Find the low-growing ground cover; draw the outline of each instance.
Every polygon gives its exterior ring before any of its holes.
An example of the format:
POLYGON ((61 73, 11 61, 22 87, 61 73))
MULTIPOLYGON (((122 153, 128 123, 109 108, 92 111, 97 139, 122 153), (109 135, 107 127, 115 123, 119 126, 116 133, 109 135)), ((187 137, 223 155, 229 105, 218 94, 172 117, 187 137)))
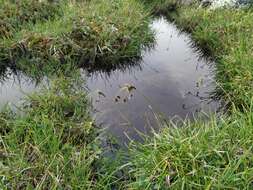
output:
POLYGON ((53 2, 49 3, 48 1, 27 0, 19 1, 18 0, 10 1, 1 0, 0 3, 0 38, 10 38, 23 27, 25 27, 24 25, 29 23, 34 24, 37 22, 44 22, 54 18, 55 16, 59 16, 63 15, 63 14, 60 3, 53 2))
POLYGON ((173 12, 175 11, 181 6, 182 0, 155 0, 157 1, 151 0, 142 0, 142 1, 148 10, 150 10, 152 14, 157 15, 164 15, 169 13, 167 12, 173 12))
MULTIPOLYGON (((72 64, 76 66, 91 67, 102 67, 106 65, 117 65, 124 61, 139 57, 143 46, 148 45, 153 39, 153 35, 148 26, 149 12, 144 10, 144 8, 140 2, 133 0, 124 1, 106 0, 96 1, 82 1, 78 2, 72 1, 65 1, 60 4, 60 9, 63 14, 57 14, 53 17, 49 16, 44 18, 39 8, 35 9, 32 5, 26 6, 12 5, 10 2, 5 4, 29 15, 22 14, 17 16, 13 13, 12 19, 6 18, 7 23, 15 26, 27 17, 32 18, 34 17, 34 21, 29 19, 25 25, 19 25, 15 28, 21 28, 8 37, 4 34, 1 34, 2 39, 0 43, 0 64, 8 65, 15 67, 28 73, 30 72, 34 73, 34 70, 45 71, 60 69, 64 64, 72 64), (27 12, 22 9, 30 10, 27 12)), ((37 1, 36 6, 45 9, 44 4, 54 7, 56 3, 52 2, 37 1)), ((55 10, 49 10, 50 14, 54 14, 55 10)), ((6 16, 5 10, 1 15, 6 16)))
POLYGON ((95 168, 94 164, 101 153, 97 139, 97 131, 89 114, 90 105, 87 99, 87 95, 82 86, 84 82, 73 75, 71 78, 67 77, 60 77, 52 81, 50 87, 45 88, 40 92, 28 96, 27 100, 21 108, 21 114, 13 113, 7 110, 1 113, 0 124, 0 189, 62 189, 93 189, 95 184, 95 168))
POLYGON ((128 164, 121 170, 126 169, 128 177, 122 177, 123 189, 213 189, 252 189, 252 176, 253 172, 252 163, 253 156, 252 143, 252 112, 242 113, 239 111, 234 110, 233 115, 229 117, 224 117, 221 119, 216 119, 212 118, 208 123, 198 121, 194 122, 187 122, 180 128, 172 123, 161 133, 157 134, 152 138, 147 138, 145 142, 141 144, 134 143, 130 148, 128 155, 128 164))

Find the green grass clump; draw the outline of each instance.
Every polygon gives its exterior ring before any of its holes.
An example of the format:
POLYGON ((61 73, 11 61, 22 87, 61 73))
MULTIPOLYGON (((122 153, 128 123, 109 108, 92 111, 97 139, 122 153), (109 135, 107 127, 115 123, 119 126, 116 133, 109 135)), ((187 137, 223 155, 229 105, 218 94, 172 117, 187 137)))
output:
POLYGON ((89 104, 84 90, 80 88, 79 81, 76 77, 69 78, 62 77, 51 83, 50 87, 34 94, 30 95, 22 110, 22 115, 14 114, 10 112, 2 112, 0 116, 0 189, 91 189, 95 184, 95 169, 94 164, 99 156, 100 152, 96 139, 97 133, 89 113, 89 104))
POLYGON ((232 116, 228 117, 224 116, 218 120, 213 118, 207 123, 198 121, 194 123, 186 122, 181 128, 173 127, 174 124, 170 126, 152 138, 148 138, 143 144, 136 144, 130 147, 128 167, 130 166, 128 173, 131 180, 123 182, 131 189, 252 189, 253 163, 252 165, 253 153, 252 145, 253 139, 252 132, 253 134, 253 115, 251 110, 244 113, 234 110, 232 116))
POLYGON ((141 3, 135 0, 93 0, 95 1, 73 2, 67 2, 63 8, 64 15, 50 20, 46 22, 39 22, 35 24, 30 23, 28 26, 17 33, 10 39, 6 39, 0 42, 0 60, 6 63, 10 63, 18 67, 22 70, 29 70, 31 64, 42 70, 47 65, 61 65, 70 62, 74 63, 78 66, 91 67, 101 67, 104 65, 117 65, 120 61, 130 60, 136 57, 140 57, 142 47, 148 44, 153 40, 153 36, 148 26, 149 17, 148 16, 149 11, 145 11, 141 3))
POLYGON ((28 0, 24 0, 20 1, 16 0, 12 1, 10 0, 6 0, 8 1, 1 1, 0 10, 0 38, 9 38, 13 36, 15 32, 20 31, 23 25, 24 28, 24 25, 28 23, 32 23, 34 24, 39 21, 46 21, 53 18, 54 16, 58 15, 62 15, 61 7, 60 7, 59 3, 50 2, 50 1, 28 0))
POLYGON ((158 15, 162 14, 166 14, 171 11, 176 11, 178 7, 182 4, 182 1, 180 0, 148 0, 142 0, 147 7, 152 13, 153 14, 158 15))

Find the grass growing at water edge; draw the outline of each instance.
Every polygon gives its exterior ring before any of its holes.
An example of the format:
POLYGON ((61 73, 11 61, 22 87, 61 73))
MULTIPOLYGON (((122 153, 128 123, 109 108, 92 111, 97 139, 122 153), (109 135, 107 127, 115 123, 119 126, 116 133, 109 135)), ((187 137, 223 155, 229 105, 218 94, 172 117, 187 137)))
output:
POLYGON ((252 81, 253 83, 252 72, 253 74, 252 65, 253 64, 252 57, 253 37, 252 33, 253 23, 251 20, 253 13, 252 8, 240 9, 226 9, 208 10, 203 8, 189 7, 182 6, 182 7, 178 9, 179 15, 175 17, 175 21, 179 26, 192 34, 193 39, 197 42, 199 46, 207 50, 217 63, 216 66, 216 80, 219 85, 216 91, 216 96, 219 98, 223 98, 228 105, 234 104, 242 109, 250 105, 253 94, 252 81))
POLYGON ((11 112, 1 112, 0 121, 0 187, 4 189, 32 189, 36 188, 41 189, 49 188, 50 189, 64 189, 68 188, 81 189, 90 189, 94 188, 95 176, 95 163, 100 154, 99 145, 97 139, 97 132, 90 117, 90 106, 85 92, 82 88, 83 83, 73 75, 71 78, 62 77, 53 81, 51 87, 45 89, 41 92, 30 95, 28 99, 22 108, 22 115, 15 114, 11 112))
POLYGON ((167 14, 168 12, 172 12, 177 10, 177 9, 181 4, 182 1, 180 0, 148 0, 144 0, 142 1, 147 8, 148 9, 152 12, 152 14, 158 15, 163 14, 167 14))
POLYGON ((130 155, 128 168, 129 166, 130 175, 132 180, 126 182, 127 186, 133 189, 214 189, 253 189, 252 183, 253 167, 252 163, 253 153, 252 144, 253 140, 252 136, 253 124, 252 120, 253 116, 252 111, 245 110, 245 114, 237 110, 233 110, 232 116, 224 117, 217 119, 213 118, 207 123, 198 121, 194 122, 187 122, 180 128, 173 124, 169 125, 162 133, 156 134, 154 138, 147 138, 146 142, 142 144, 135 144, 130 147, 129 155, 130 155))
MULTIPOLYGON (((148 26, 149 17, 148 16, 149 12, 145 10, 141 3, 135 0, 113 0, 109 1, 105 0, 100 1, 96 0, 92 1, 87 1, 79 2, 65 1, 60 4, 63 15, 57 14, 53 17, 49 19, 36 19, 36 22, 27 22, 24 27, 20 26, 20 30, 12 34, 10 38, 4 38, 0 43, 0 63, 14 67, 26 72, 35 73, 35 71, 52 70, 54 71, 61 68, 61 65, 71 63, 76 66, 82 66, 86 68, 110 66, 115 66, 121 62, 135 58, 140 56, 142 47, 149 44, 153 39, 153 35, 148 26)), ((5 19, 9 25, 12 20, 17 23, 19 19, 24 19, 14 15, 11 21, 5 19)), ((33 15, 33 7, 27 5, 22 8, 29 12, 33 15)), ((15 5, 11 5, 18 9, 15 5)))

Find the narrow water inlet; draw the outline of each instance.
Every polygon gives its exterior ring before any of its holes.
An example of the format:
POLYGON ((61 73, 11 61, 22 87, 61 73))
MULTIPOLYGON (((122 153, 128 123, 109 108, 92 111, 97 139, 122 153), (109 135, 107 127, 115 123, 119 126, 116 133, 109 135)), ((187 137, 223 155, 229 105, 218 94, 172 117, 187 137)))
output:
MULTIPOLYGON (((215 90, 214 69, 215 64, 202 57, 202 55, 193 47, 193 43, 189 35, 185 33, 181 33, 176 26, 168 22, 164 17, 154 19, 151 26, 154 30, 156 35, 156 42, 153 48, 149 49, 144 49, 142 53, 142 58, 136 65, 125 70, 117 69, 109 73, 103 72, 95 74, 88 74, 84 70, 84 77, 87 77, 87 85, 90 90, 93 106, 96 111, 94 114, 97 124, 107 128, 106 132, 117 138, 122 142, 127 142, 129 138, 139 140, 139 132, 146 134, 153 130, 157 130, 162 127, 159 122, 159 118, 169 119, 177 117, 182 119, 195 117, 202 113, 206 113, 215 112, 219 104, 211 99, 210 94, 215 90)), ((24 76, 16 77, 14 74, 10 73, 9 77, 2 81, 0 88, 0 106, 1 108, 8 102, 15 104, 27 94, 39 89, 39 86, 24 76)))
POLYGON ((142 58, 140 62, 140 67, 132 67, 125 71, 117 70, 110 74, 104 73, 93 75, 88 78, 88 86, 92 93, 93 105, 97 111, 95 115, 96 121, 104 127, 108 127, 108 132, 113 136, 118 138, 122 142, 128 141, 128 138, 136 140, 140 138, 138 133, 148 133, 161 127, 157 117, 169 118, 170 119, 176 117, 184 119, 196 117, 200 113, 206 113, 215 112, 218 107, 218 103, 210 99, 210 93, 214 91, 215 86, 214 73, 214 63, 210 62, 206 59, 193 47, 193 43, 189 35, 185 33, 181 33, 176 26, 168 22, 164 17, 154 20, 151 26, 155 31, 156 37, 156 45, 150 50, 144 50, 142 58))

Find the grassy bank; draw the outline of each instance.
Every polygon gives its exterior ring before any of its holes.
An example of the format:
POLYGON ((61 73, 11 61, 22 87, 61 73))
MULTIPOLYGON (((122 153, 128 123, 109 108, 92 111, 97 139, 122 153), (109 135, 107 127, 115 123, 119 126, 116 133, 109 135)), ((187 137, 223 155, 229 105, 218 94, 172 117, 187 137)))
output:
POLYGON ((253 140, 252 135, 253 125, 252 120, 253 116, 252 112, 242 113, 238 111, 234 110, 233 115, 229 117, 224 117, 218 120, 213 118, 207 124, 199 121, 195 123, 187 123, 180 129, 172 125, 159 134, 156 134, 154 138, 148 138, 146 142, 142 144, 136 144, 130 147, 130 156, 128 164, 130 180, 125 182, 125 189, 128 187, 134 189, 226 189, 253 189, 252 183, 253 167, 252 163, 253 155, 252 142, 253 140))
POLYGON ((0 9, 0 38, 9 38, 13 37, 15 33, 25 27, 26 24, 31 23, 29 24, 34 24, 37 22, 45 22, 49 20, 49 19, 53 19, 56 16, 62 16, 63 14, 60 3, 50 3, 46 1, 37 2, 36 0, 10 1, 1 0, 0 3, 1 4, 0 9))
POLYGON ((231 105, 231 101, 237 107, 250 106, 253 94, 253 88, 252 84, 253 80, 253 71, 252 67, 253 61, 252 59, 253 55, 253 34, 252 36, 253 23, 251 20, 253 13, 253 9, 221 9, 213 10, 197 9, 186 7, 179 9, 180 14, 176 21, 178 25, 191 32, 194 40, 196 40, 200 46, 207 50, 217 62, 216 79, 220 86, 217 89, 216 95, 223 98, 231 105))
POLYGON ((143 5, 137 1, 133 0, 124 1, 122 0, 97 0, 93 1, 83 1, 79 2, 71 1, 63 1, 56 3, 48 1, 32 1, 32 3, 11 3, 12 1, 5 2, 1 9, 1 16, 4 23, 8 27, 1 32, 0 53, 0 61, 1 65, 8 65, 19 69, 28 73, 33 73, 36 71, 42 71, 59 70, 66 64, 71 64, 75 66, 82 66, 87 68, 113 66, 140 56, 141 48, 146 45, 152 42, 152 33, 148 27, 148 11, 145 11, 143 5), (53 10, 58 6, 57 12, 53 10))
POLYGON ((71 78, 61 77, 53 81, 50 87, 29 96, 24 106, 20 108, 23 114, 17 114, 7 111, 1 113, 0 124, 0 189, 51 189, 95 189, 95 163, 100 154, 100 151, 97 140, 97 132, 89 115, 90 106, 85 91, 81 87, 83 81, 73 76, 71 78))

